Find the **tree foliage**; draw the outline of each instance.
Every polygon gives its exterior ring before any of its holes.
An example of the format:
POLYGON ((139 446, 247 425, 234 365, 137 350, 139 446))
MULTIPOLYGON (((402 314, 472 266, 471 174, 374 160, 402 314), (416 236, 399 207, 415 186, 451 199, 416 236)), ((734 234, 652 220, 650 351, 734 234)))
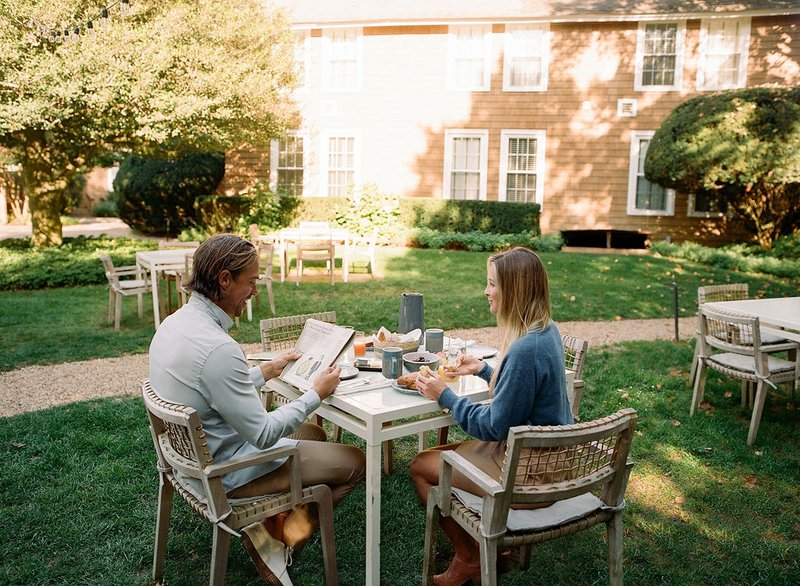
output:
POLYGON ((6 0, 0 4, 0 146, 6 147, 21 166, 25 187, 29 195, 35 243, 40 246, 61 243, 60 211, 65 207, 64 190, 74 176, 113 152, 125 151, 171 156, 193 151, 220 151, 246 144, 264 146, 296 118, 297 110, 291 95, 295 84, 294 38, 281 12, 271 12, 258 0, 132 0, 130 14, 123 18, 114 14, 94 36, 81 36, 76 42, 57 44, 48 35, 49 30, 95 17, 104 4, 96 0, 6 0))
POLYGON ((768 249, 780 235, 791 232, 797 220, 800 207, 800 88, 757 88, 704 95, 686 101, 675 108, 659 127, 650 143, 644 168, 646 178, 660 185, 686 192, 708 192, 720 205, 720 209, 730 212, 741 220, 754 234, 757 242, 768 249))
POLYGON ((132 155, 123 160, 114 182, 114 192, 120 218, 128 225, 144 233, 173 235, 194 224, 196 197, 212 193, 224 175, 224 153, 191 153, 174 160, 168 160, 132 155))

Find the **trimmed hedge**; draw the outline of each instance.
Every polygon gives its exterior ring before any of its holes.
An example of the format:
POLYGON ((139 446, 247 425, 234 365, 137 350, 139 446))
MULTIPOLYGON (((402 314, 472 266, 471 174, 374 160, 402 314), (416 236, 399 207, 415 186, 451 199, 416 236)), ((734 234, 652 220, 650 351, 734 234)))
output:
MULTIPOLYGON (((517 234, 528 232, 539 234, 539 204, 490 201, 463 201, 426 198, 400 198, 398 222, 403 229, 425 228, 442 232, 466 233, 475 231, 500 234, 517 234)), ((210 231, 232 230, 237 223, 237 218, 242 215, 248 215, 253 201, 251 197, 213 195, 199 197, 195 202, 199 224, 210 231)), ((305 197, 300 200, 291 224, 296 224, 301 220, 335 222, 338 212, 350 205, 346 198, 305 197)))

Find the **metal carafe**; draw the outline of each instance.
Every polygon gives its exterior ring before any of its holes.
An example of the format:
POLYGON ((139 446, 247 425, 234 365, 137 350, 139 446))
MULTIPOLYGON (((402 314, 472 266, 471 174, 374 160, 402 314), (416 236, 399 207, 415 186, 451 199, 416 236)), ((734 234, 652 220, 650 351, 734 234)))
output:
MULTIPOLYGON (((406 333, 418 328, 424 333, 424 308, 423 295, 420 293, 403 293, 400 297, 400 310, 398 330, 399 333, 406 333)), ((422 332, 420 335, 420 344, 422 340, 422 332)))

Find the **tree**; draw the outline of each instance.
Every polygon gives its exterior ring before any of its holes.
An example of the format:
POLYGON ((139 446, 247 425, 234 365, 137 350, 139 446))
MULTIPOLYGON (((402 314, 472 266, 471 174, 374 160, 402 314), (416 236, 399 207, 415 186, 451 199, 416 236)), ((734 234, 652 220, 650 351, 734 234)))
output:
POLYGON ((720 208, 741 219, 752 232, 760 245, 768 249, 779 236, 790 232, 800 206, 800 88, 756 88, 711 94, 690 99, 676 107, 664 120, 650 142, 644 168, 646 178, 660 185, 691 193, 708 193, 720 204, 720 208))
POLYGON ((291 94, 295 84, 294 37, 280 11, 271 12, 259 0, 132 0, 129 15, 112 13, 109 18, 98 18, 104 5, 96 0, 6 0, 0 4, 0 148, 5 146, 22 169, 24 187, 29 196, 35 246, 61 244, 60 212, 63 208, 65 189, 73 177, 111 152, 127 151, 168 157, 195 151, 221 151, 247 144, 262 148, 296 119, 297 109, 291 94), (78 23, 83 35, 70 34, 71 42, 56 42, 50 32, 66 28, 78 23), (85 35, 90 18, 96 33, 85 35))

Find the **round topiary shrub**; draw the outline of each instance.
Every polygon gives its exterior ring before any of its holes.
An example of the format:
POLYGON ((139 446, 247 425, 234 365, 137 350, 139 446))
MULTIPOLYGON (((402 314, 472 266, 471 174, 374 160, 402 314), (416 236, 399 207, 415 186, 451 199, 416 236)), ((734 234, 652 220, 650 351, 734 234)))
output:
POLYGON ((174 160, 167 160, 131 155, 121 162, 119 171, 113 183, 120 218, 131 227, 144 233, 173 235, 194 224, 194 201, 198 196, 213 193, 224 175, 224 153, 193 153, 174 160))

